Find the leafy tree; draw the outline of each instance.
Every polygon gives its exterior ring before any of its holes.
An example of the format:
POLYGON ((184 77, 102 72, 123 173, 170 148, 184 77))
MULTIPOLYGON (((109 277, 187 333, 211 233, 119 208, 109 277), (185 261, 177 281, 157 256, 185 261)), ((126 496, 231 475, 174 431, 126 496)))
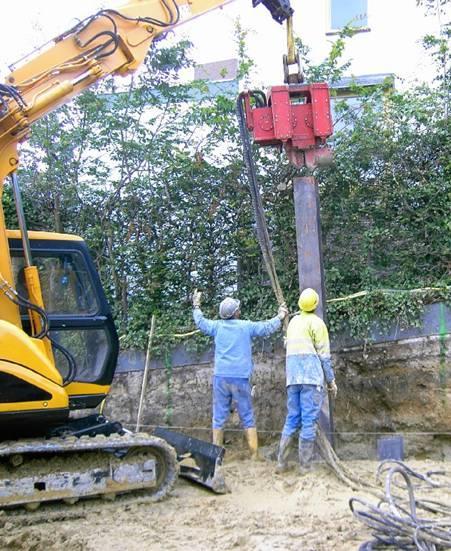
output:
MULTIPOLYGON (((152 313, 157 314, 161 341, 171 345, 174 334, 192 330, 190 295, 194 286, 203 290, 206 314, 216 315, 216 304, 230 291, 237 288, 247 316, 261 319, 274 313, 275 303, 256 238, 236 119, 234 98, 211 95, 205 82, 183 84, 178 77, 180 69, 190 66, 189 44, 182 42, 168 48, 156 43, 142 70, 129 81, 102 83, 36 124, 30 142, 26 145, 21 178, 30 228, 81 234, 89 244, 115 314, 124 346, 144 346, 152 313)), ((328 297, 337 297, 365 289, 374 293, 362 300, 334 303, 328 312, 333 330, 344 319, 351 320, 353 333, 366 334, 373 318, 416 317, 421 303, 434 297, 407 294, 386 296, 380 289, 442 286, 449 283, 450 134, 447 113, 448 92, 443 70, 444 44, 429 42, 441 64, 435 87, 421 86, 403 93, 392 91, 383 86, 368 93, 362 90, 359 109, 338 101, 341 130, 334 135, 335 165, 316 173, 320 185, 327 291, 328 297)), ((281 283, 290 305, 296 304, 298 288, 294 215, 291 180, 299 174, 278 150, 256 149, 255 153, 262 195, 281 283)), ((301 46, 305 75, 310 80, 337 80, 348 65, 340 58, 349 32, 346 28, 327 58, 320 66, 310 64, 307 49, 301 46)), ((237 41, 242 79, 252 70, 252 62, 245 53, 246 32, 238 26, 237 41)), ((5 194, 6 215, 12 227, 16 223, 9 195, 5 194)))

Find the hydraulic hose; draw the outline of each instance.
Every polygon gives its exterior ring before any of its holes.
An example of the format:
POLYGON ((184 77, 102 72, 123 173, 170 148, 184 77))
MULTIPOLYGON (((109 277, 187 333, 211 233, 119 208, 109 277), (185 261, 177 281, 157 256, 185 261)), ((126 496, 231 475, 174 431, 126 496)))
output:
MULTIPOLYGON (((252 202, 254 208, 257 238, 260 245, 266 269, 270 278, 272 287, 279 305, 285 304, 284 296, 277 276, 270 238, 267 226, 257 180, 256 170, 252 152, 252 145, 246 128, 245 117, 245 113, 243 105, 244 99, 244 92, 238 96, 237 105, 237 112, 243 149, 243 153, 248 175, 249 186, 252 202)), ((264 96, 263 92, 252 92, 251 95, 261 101, 264 96)))
POLYGON ((68 375, 63 378, 63 386, 66 386, 74 380, 77 372, 77 368, 75 359, 71 353, 64 347, 53 340, 49 335, 50 325, 48 316, 44 309, 30 301, 18 293, 8 283, 0 273, 0 291, 2 291, 8 299, 19 307, 25 308, 34 311, 40 316, 42 324, 42 330, 32 338, 41 339, 47 337, 54 348, 61 352, 67 361, 68 365, 68 375))

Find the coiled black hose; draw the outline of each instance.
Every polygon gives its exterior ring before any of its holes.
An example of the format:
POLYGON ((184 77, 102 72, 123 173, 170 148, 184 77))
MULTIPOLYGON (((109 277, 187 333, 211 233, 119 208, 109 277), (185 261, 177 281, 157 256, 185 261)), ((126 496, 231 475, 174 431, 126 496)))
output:
POLYGON ((416 499, 415 494, 415 489, 425 488, 438 491, 451 487, 450 481, 439 482, 430 477, 446 475, 443 471, 429 472, 424 475, 415 471, 400 461, 385 461, 378 467, 377 476, 380 480, 381 473, 385 472, 385 498, 375 505, 363 499, 355 497, 351 498, 349 504, 353 515, 371 529, 373 539, 361 545, 358 551, 370 551, 378 549, 398 549, 428 551, 436 551, 446 549, 451 549, 451 506, 440 501, 416 499), (426 511, 431 514, 426 517, 419 516, 418 510, 426 511))

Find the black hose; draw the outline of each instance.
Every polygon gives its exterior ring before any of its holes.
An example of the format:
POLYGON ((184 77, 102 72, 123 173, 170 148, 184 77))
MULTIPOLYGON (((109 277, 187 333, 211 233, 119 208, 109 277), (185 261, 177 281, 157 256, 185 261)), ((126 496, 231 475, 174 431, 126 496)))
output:
POLYGON ((15 101, 23 107, 26 107, 26 103, 22 96, 17 88, 11 85, 0 84, 0 94, 3 95, 7 96, 14 99, 15 101))
MULTIPOLYGON (((279 305, 285 302, 276 271, 272 248, 258 184, 255 164, 253 158, 251 141, 246 127, 244 106, 243 106, 245 93, 241 93, 238 97, 237 102, 237 114, 243 148, 243 154, 247 170, 249 188, 254 209, 256 226, 257 237, 261 248, 266 270, 267 270, 271 283, 274 292, 279 305)), ((251 93, 261 101, 264 96, 263 92, 253 92, 251 93)))
POLYGON ((54 348, 63 354, 67 361, 69 370, 67 376, 63 380, 63 386, 66 386, 72 382, 75 378, 77 372, 77 368, 75 359, 71 353, 64 347, 58 343, 52 338, 48 335, 49 340, 54 348))
POLYGON ((111 9, 102 10, 99 14, 111 13, 125 20, 132 21, 149 23, 163 28, 170 27, 174 25, 178 22, 180 18, 180 14, 178 4, 173 0, 172 3, 175 9, 175 18, 174 13, 171 8, 165 0, 160 0, 168 12, 170 16, 169 22, 167 22, 150 17, 140 17, 134 18, 126 16, 115 10, 111 9))
POLYGON ((28 309, 33 311, 39 315, 41 319, 42 327, 41 331, 35 335, 33 335, 33 338, 42 339, 48 335, 49 327, 49 321, 48 316, 44 309, 37 305, 20 295, 16 291, 15 295, 11 294, 10 292, 6 292, 5 294, 9 300, 18 306, 28 309))
POLYGON ((400 461, 385 461, 378 467, 378 477, 382 471, 386 471, 385 490, 385 499, 381 500, 376 506, 360 498, 352 497, 349 503, 353 515, 371 529, 373 539, 364 543, 359 547, 359 551, 366 551, 391 548, 425 551, 436 551, 444 549, 451 549, 451 506, 437 501, 416 499, 414 493, 415 487, 412 479, 424 481, 422 487, 428 490, 450 487, 449 481, 441 484, 430 479, 430 473, 424 475, 415 471, 400 461), (433 515, 426 518, 418 515, 419 510, 427 511, 433 515), (396 481, 400 476, 403 484, 396 481))
POLYGON ((100 17, 106 17, 112 22, 113 28, 113 32, 117 35, 117 26, 114 20, 110 15, 111 14, 127 21, 142 22, 151 24, 163 28, 171 27, 180 21, 180 13, 178 5, 175 0, 171 0, 173 5, 173 10, 165 0, 161 0, 169 15, 169 20, 168 22, 149 17, 129 17, 113 9, 108 9, 102 10, 93 15, 86 18, 77 23, 74 27, 63 33, 57 38, 57 42, 73 34, 78 34, 88 28, 91 23, 100 17))
POLYGON ((249 94, 255 101, 257 107, 265 107, 267 106, 267 102, 266 95, 260 90, 253 90, 255 91, 250 91, 249 94))
POLYGON ((50 324, 48 316, 45 310, 39 306, 33 303, 21 295, 4 280, 3 292, 8 299, 20 308, 21 307, 34 311, 40 316, 42 325, 41 331, 37 334, 32 336, 33 338, 42 339, 46 337, 48 338, 54 348, 61 352, 66 359, 68 364, 68 375, 63 380, 63 386, 66 386, 74 381, 77 371, 76 362, 72 354, 64 347, 56 342, 49 334, 50 324))

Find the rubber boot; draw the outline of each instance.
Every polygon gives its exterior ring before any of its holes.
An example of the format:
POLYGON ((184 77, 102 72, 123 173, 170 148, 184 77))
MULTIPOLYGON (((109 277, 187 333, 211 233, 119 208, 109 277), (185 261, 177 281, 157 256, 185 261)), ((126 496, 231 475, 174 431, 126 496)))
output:
POLYGON ((214 429, 212 430, 213 434, 212 440, 215 445, 223 447, 224 435, 224 431, 221 429, 214 429))
POLYGON ((301 474, 305 474, 311 471, 312 465, 312 460, 314 451, 314 447, 315 441, 313 440, 308 441, 299 439, 299 458, 300 468, 301 474))
POLYGON ((254 427, 251 428, 245 429, 246 438, 249 449, 251 453, 251 460, 259 460, 258 449, 258 440, 257 429, 254 427))
POLYGON ((288 464, 288 458, 289 450, 292 440, 292 436, 282 435, 280 440, 277 460, 277 464, 275 470, 276 474, 280 474, 285 472, 289 470, 290 468, 288 464))

